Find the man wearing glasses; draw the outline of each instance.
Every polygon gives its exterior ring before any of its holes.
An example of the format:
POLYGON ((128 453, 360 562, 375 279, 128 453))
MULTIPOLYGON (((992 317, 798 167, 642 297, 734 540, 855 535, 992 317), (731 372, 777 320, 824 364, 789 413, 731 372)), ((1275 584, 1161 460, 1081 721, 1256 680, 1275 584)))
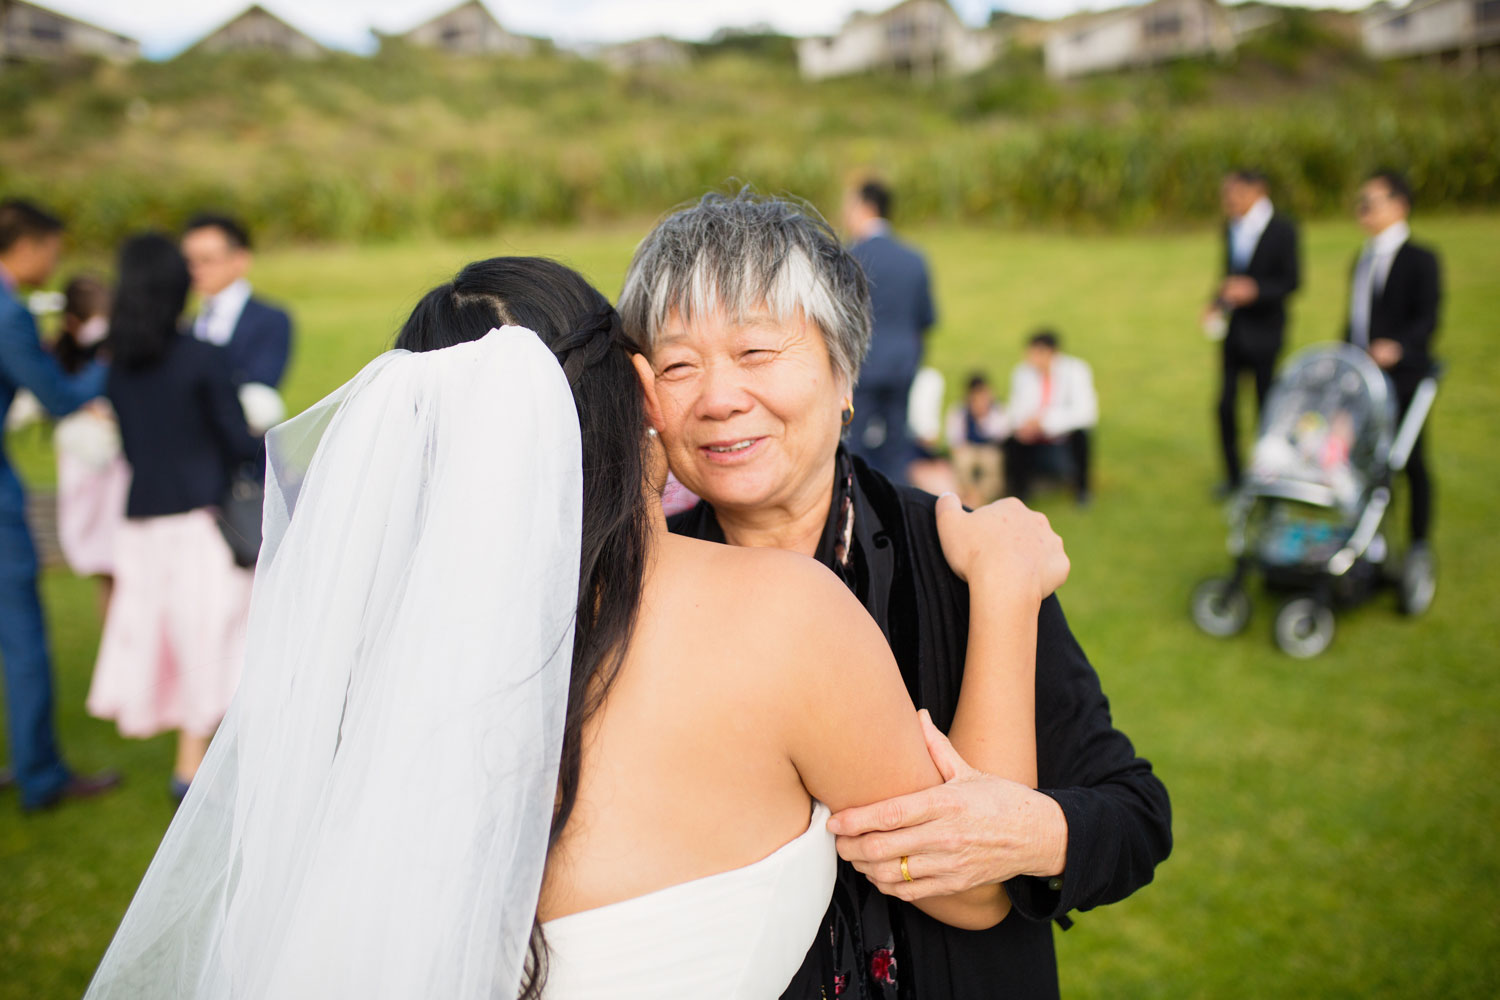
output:
MULTIPOLYGON (((1403 176, 1393 171, 1379 171, 1362 184, 1356 206, 1357 219, 1369 237, 1354 264, 1346 338, 1369 353, 1394 384, 1398 406, 1398 420, 1404 416, 1423 377, 1431 371, 1432 360, 1429 349, 1437 327, 1441 294, 1439 262, 1433 251, 1411 241, 1408 221, 1412 203, 1411 191, 1403 176)), ((1418 435, 1405 468, 1411 493, 1410 512, 1411 557, 1428 558, 1427 541, 1432 519, 1432 488, 1424 458, 1423 435, 1418 435)))

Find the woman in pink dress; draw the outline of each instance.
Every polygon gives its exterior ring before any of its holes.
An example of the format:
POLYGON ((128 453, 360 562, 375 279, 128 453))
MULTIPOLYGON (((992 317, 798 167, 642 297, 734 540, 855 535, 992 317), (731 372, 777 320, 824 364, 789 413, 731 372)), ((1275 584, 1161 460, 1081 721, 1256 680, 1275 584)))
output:
MULTIPOLYGON (((107 610, 113 581, 113 553, 117 529, 124 519, 131 472, 121 450, 118 426, 110 406, 99 401, 59 421, 53 438, 58 467, 58 534, 63 556, 74 574, 99 578, 101 614, 107 610)), ((102 280, 87 274, 74 277, 65 286, 61 330, 53 349, 64 371, 76 373, 94 360, 108 331, 109 290, 102 280)))
POLYGON ((179 322, 190 284, 186 264, 172 239, 152 234, 127 240, 120 253, 119 276, 107 345, 112 360, 106 391, 118 417, 124 453, 133 473, 124 521, 115 544, 115 584, 87 706, 92 715, 115 720, 123 736, 145 738, 170 729, 180 732, 172 791, 180 799, 195 773, 238 684, 252 579, 252 571, 238 567, 217 523, 215 509, 228 488, 233 468, 260 453, 261 443, 249 431, 232 382, 229 359, 223 348, 183 335, 179 322))

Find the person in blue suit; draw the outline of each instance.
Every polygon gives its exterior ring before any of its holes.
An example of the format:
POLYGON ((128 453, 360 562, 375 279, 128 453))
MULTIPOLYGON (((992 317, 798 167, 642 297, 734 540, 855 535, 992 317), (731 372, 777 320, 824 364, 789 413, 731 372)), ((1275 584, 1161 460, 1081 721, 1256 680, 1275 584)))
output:
POLYGON ((193 217, 183 230, 182 247, 201 304, 191 330, 195 338, 226 348, 230 361, 232 377, 236 386, 258 383, 278 390, 290 359, 293 332, 290 315, 276 306, 254 297, 248 275, 253 259, 250 236, 245 226, 228 216, 205 214, 193 217))
POLYGON ((864 269, 869 285, 874 334, 855 389, 847 441, 850 448, 894 482, 907 482, 909 465, 919 456, 908 426, 908 397, 923 357, 925 336, 936 320, 927 266, 921 254, 893 237, 889 223, 891 191, 879 181, 867 181, 845 195, 843 219, 853 241, 850 251, 864 269))
MULTIPOLYGON (((43 809, 66 799, 90 797, 115 787, 121 779, 114 771, 89 776, 73 775, 60 756, 54 731, 52 674, 42 607, 37 590, 38 558, 25 518, 25 494, 21 483, 0 446, 0 656, 3 660, 11 770, 0 777, 0 784, 19 784, 23 809, 43 809)), ((61 417, 102 393, 105 377, 103 366, 93 365, 72 376, 65 374, 54 357, 43 348, 34 319, 19 294, 21 287, 43 285, 55 268, 62 244, 63 222, 29 202, 13 198, 0 203, 0 415, 7 411, 19 389, 28 389, 52 415, 61 417)))

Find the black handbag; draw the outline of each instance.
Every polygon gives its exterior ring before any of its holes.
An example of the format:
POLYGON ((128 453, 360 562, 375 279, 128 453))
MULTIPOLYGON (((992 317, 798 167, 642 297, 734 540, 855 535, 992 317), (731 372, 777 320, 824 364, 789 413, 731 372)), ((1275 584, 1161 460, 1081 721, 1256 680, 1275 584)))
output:
POLYGON ((234 474, 218 509, 217 520, 220 531, 230 548, 237 565, 243 568, 255 567, 262 542, 262 519, 265 494, 263 480, 257 463, 250 463, 240 467, 234 474))

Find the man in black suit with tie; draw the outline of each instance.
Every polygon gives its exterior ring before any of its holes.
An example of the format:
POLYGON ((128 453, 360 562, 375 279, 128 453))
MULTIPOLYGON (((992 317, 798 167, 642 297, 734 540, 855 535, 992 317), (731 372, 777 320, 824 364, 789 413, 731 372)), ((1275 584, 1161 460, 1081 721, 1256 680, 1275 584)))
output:
MULTIPOLYGON (((1412 198, 1406 179, 1391 170, 1375 173, 1361 186, 1356 209, 1358 220, 1369 237, 1353 266, 1346 340, 1365 349, 1390 378, 1396 393, 1399 419, 1404 417, 1422 379, 1432 370, 1430 345, 1437 329, 1441 296, 1440 267, 1434 251, 1411 241, 1408 221, 1412 198)), ((1432 515, 1432 487, 1425 464, 1423 435, 1417 437, 1405 467, 1410 490, 1410 530, 1413 554, 1424 558, 1432 515)))
POLYGON ((1226 215, 1224 273, 1206 318, 1206 328, 1222 331, 1222 377, 1218 416, 1226 480, 1219 493, 1226 496, 1240 485, 1241 472, 1237 424, 1237 393, 1243 374, 1253 373, 1258 408, 1263 405, 1284 340, 1287 298, 1298 288, 1300 277, 1297 230, 1291 221, 1273 209, 1265 176, 1257 171, 1242 169, 1230 173, 1223 182, 1220 195, 1226 215))
POLYGON ((256 383, 278 389, 291 355, 292 323, 286 312, 253 296, 247 275, 252 261, 250 237, 243 224, 226 216, 204 214, 194 217, 183 230, 182 249, 192 275, 195 290, 200 297, 200 310, 193 324, 194 337, 227 348, 233 379, 237 386, 256 383))

